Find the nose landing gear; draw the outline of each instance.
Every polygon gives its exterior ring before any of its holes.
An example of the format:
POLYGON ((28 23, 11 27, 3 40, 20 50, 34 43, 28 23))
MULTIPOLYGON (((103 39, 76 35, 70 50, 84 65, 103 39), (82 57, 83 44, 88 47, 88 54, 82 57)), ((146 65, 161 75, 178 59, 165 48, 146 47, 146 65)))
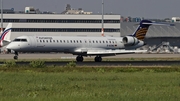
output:
POLYGON ((18 52, 16 50, 15 53, 14 59, 17 60, 18 58, 18 52))

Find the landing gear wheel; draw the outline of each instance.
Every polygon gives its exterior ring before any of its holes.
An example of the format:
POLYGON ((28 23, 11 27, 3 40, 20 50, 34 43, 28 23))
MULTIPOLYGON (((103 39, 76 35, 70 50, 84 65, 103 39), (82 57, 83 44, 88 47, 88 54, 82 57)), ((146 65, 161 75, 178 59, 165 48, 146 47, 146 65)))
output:
POLYGON ((18 52, 16 50, 15 53, 14 59, 17 60, 18 58, 18 52))
POLYGON ((94 60, 96 62, 101 62, 102 60, 101 56, 96 56, 94 60))
POLYGON ((17 60, 18 58, 18 56, 14 56, 14 59, 17 60))
POLYGON ((83 56, 77 56, 76 59, 77 62, 83 62, 83 56))

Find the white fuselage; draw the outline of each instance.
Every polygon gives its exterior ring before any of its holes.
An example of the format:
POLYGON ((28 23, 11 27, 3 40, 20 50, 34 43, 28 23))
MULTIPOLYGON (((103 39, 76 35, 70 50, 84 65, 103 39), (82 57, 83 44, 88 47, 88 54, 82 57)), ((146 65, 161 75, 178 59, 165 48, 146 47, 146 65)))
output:
POLYGON ((21 39, 27 39, 27 42, 19 41, 15 41, 11 44, 16 43, 13 45, 16 45, 14 49, 16 51, 21 51, 21 52, 25 51, 29 52, 33 51, 38 52, 42 51, 45 52, 57 52, 72 51, 80 49, 83 51, 84 50, 88 50, 105 49, 123 49, 124 47, 124 43, 123 45, 122 39, 121 37, 117 38, 113 37, 82 37, 74 36, 76 37, 58 36, 28 36, 24 37, 21 37, 21 39))
MULTIPOLYGON (((7 46, 7 48, 10 47, 10 49, 11 49, 18 52, 59 52, 70 53, 75 54, 82 53, 90 51, 103 50, 108 50, 125 49, 126 47, 122 41, 122 37, 92 37, 74 36, 20 36, 22 37, 18 37, 12 42, 7 46)), ((145 43, 139 43, 138 45, 134 46, 132 46, 133 48, 138 47, 143 45, 145 43)))

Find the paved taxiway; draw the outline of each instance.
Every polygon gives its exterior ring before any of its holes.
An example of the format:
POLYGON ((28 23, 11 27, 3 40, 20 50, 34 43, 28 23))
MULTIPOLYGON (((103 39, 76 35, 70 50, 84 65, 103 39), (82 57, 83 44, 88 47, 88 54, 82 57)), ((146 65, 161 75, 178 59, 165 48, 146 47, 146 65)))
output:
MULTIPOLYGON (((47 53, 49 54, 39 53, 33 54, 27 53, 29 54, 19 54, 18 59, 75 59, 76 57, 76 55, 67 54, 57 53, 47 53)), ((124 54, 120 55, 107 57, 102 57, 105 58, 180 58, 180 54, 124 54)), ((0 54, 0 59, 13 59, 14 55, 15 54, 0 54)), ((86 58, 90 58, 94 59, 94 57, 83 57, 86 58)))

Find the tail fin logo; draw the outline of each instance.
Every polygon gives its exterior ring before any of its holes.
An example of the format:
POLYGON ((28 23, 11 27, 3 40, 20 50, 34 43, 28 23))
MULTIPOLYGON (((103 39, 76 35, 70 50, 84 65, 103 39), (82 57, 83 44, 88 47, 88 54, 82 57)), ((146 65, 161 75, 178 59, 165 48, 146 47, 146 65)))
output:
POLYGON ((11 29, 12 28, 5 30, 2 34, 0 38, 2 40, 4 40, 4 38, 6 35, 11 29))
POLYGON ((148 30, 148 28, 144 27, 146 28, 141 28, 135 33, 135 37, 139 40, 144 40, 146 34, 148 30))
POLYGON ((150 25, 151 27, 152 23, 152 22, 148 20, 142 20, 139 25, 138 27, 132 35, 133 36, 137 38, 138 40, 142 40, 143 41, 149 28, 150 25))

